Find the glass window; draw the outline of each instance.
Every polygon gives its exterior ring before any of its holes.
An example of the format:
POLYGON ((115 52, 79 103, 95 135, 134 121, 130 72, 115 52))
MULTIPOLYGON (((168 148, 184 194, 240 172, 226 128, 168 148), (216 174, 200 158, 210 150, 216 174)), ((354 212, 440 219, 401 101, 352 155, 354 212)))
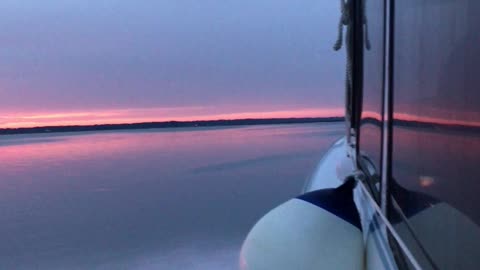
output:
POLYGON ((363 2, 365 10, 364 25, 363 27, 364 31, 363 53, 364 57, 363 80, 363 98, 359 138, 359 145, 360 153, 363 158, 359 159, 360 164, 364 169, 372 177, 374 182, 378 181, 381 174, 382 130, 383 98, 383 82, 384 50, 384 0, 370 0, 363 2))
POLYGON ((390 219, 398 231, 421 260, 425 268, 448 269, 478 269, 480 265, 480 168, 478 164, 480 155, 480 77, 477 70, 480 60, 480 34, 477 28, 480 23, 480 2, 476 0, 446 0, 442 1, 424 0, 404 0, 395 2, 394 111, 392 178, 390 189, 392 196, 390 219))

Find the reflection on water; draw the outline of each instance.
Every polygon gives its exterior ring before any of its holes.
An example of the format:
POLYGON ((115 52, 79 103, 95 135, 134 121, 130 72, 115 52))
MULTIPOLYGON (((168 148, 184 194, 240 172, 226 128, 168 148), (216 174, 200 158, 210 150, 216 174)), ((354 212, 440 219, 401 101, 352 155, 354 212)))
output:
POLYGON ((239 249, 243 238, 255 221, 269 209, 299 192, 305 179, 312 170, 323 153, 333 141, 343 135, 343 123, 333 124, 322 124, 167 130, 8 136, 0 137, 0 233, 2 237, 0 244, 0 269, 236 269, 239 249))

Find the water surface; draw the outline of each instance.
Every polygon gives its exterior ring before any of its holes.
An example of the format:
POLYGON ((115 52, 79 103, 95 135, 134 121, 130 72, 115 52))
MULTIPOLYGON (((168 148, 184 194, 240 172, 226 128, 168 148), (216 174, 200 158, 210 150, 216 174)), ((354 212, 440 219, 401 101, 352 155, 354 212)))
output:
POLYGON ((297 194, 322 155, 335 140, 343 135, 343 123, 284 125, 219 128, 162 129, 129 131, 0 136, 0 269, 230 269, 237 269, 239 248, 249 228, 269 209, 297 194))

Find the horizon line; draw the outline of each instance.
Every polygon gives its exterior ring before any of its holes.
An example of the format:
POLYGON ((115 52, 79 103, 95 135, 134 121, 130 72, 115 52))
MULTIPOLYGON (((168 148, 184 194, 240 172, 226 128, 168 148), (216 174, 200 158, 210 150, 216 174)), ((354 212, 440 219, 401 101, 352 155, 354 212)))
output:
POLYGON ((235 112, 235 108, 229 111, 221 108, 204 107, 192 108, 160 108, 114 109, 110 110, 88 111, 54 112, 38 112, 26 113, 12 112, 0 115, 0 129, 13 128, 26 128, 50 126, 98 125, 107 124, 143 123, 177 121, 197 121, 226 119, 230 120, 237 119, 262 119, 285 118, 323 117, 340 116, 344 116, 344 111, 340 108, 327 108, 319 109, 311 108, 295 109, 273 110, 258 110, 252 109, 235 112))
POLYGON ((83 127, 122 126, 137 125, 148 124, 152 124, 187 123, 213 123, 218 122, 253 121, 264 121, 295 120, 301 121, 312 120, 341 120, 345 117, 341 115, 336 116, 319 116, 297 117, 282 117, 264 118, 260 117, 256 118, 227 118, 209 119, 187 120, 177 120, 151 121, 130 122, 116 123, 109 123, 87 124, 78 124, 44 125, 36 126, 14 127, 0 127, 0 131, 17 130, 31 130, 35 129, 56 128, 83 127))

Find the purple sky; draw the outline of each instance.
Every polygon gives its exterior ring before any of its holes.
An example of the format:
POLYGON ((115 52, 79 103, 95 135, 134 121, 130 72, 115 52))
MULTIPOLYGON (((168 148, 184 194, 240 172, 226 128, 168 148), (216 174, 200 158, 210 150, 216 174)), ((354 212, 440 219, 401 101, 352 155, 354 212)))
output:
POLYGON ((252 112, 305 110, 339 108, 343 106, 344 53, 331 50, 336 37, 339 8, 338 0, 137 0, 1 0, 0 5, 0 59, 0 114, 0 126, 17 121, 16 117, 73 113, 134 110, 158 111, 166 108, 187 109, 179 115, 188 116, 188 108, 204 108, 203 114, 224 114, 252 112))

